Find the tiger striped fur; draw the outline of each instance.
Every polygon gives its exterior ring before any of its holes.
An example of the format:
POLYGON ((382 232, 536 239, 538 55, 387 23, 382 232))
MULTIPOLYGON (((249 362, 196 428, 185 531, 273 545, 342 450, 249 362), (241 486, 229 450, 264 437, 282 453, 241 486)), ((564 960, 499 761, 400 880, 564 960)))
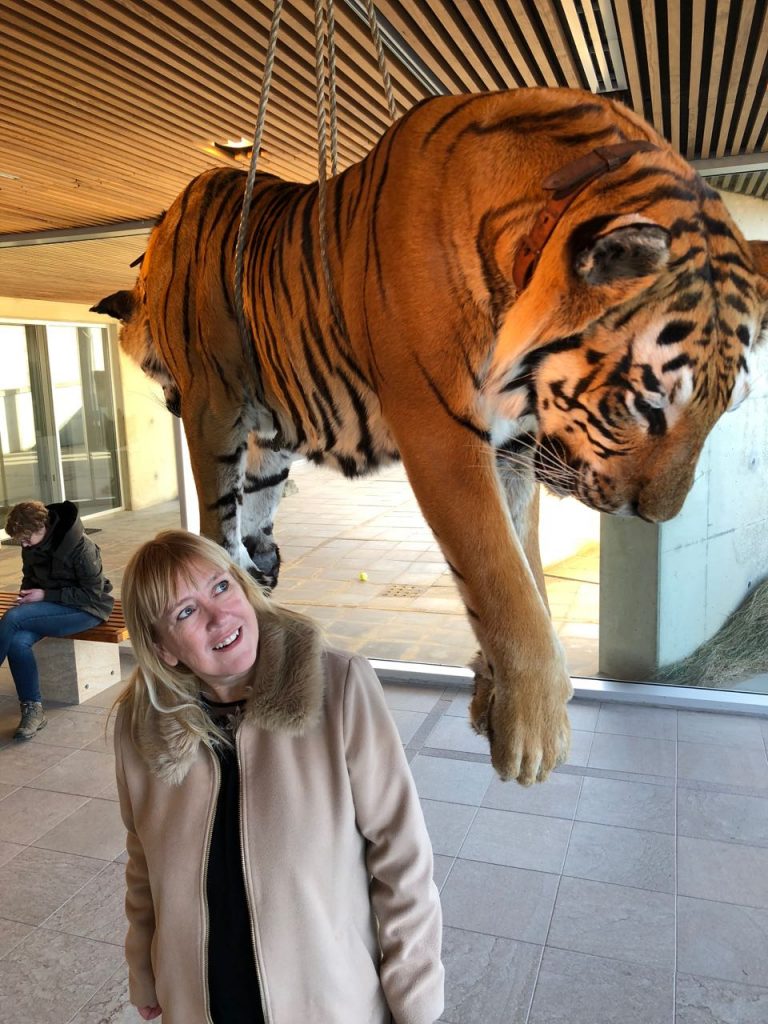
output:
POLYGON ((271 527, 292 452, 356 476, 401 457, 414 492, 453 573, 481 647, 471 721, 490 741, 493 764, 501 777, 527 784, 545 777, 568 753, 570 679, 548 613, 537 541, 537 480, 598 510, 659 522, 677 514, 690 487, 699 451, 718 417, 748 392, 750 353, 765 330, 768 302, 766 246, 744 241, 718 196, 644 121, 613 100, 566 89, 532 89, 427 99, 393 125, 366 158, 328 182, 328 259, 342 323, 334 322, 318 250, 318 188, 258 174, 245 251, 245 312, 266 401, 275 421, 276 437, 255 434, 254 374, 236 327, 233 292, 234 251, 245 178, 241 170, 213 169, 192 180, 153 230, 134 290, 109 297, 95 308, 123 319, 122 346, 163 387, 168 405, 184 422, 201 505, 202 532, 223 543, 239 563, 275 582, 279 564, 271 527), (511 273, 516 253, 547 198, 542 181, 595 147, 643 139, 655 145, 589 183, 558 221, 526 288, 516 289, 511 273))

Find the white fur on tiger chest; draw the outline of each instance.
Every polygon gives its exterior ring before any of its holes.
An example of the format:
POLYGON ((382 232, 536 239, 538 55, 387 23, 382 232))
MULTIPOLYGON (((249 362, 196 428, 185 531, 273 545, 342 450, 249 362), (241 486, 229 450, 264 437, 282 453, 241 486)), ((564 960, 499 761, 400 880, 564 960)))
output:
POLYGON ((499 448, 512 438, 530 433, 534 433, 537 429, 537 418, 533 415, 526 415, 514 419, 510 419, 498 417, 494 418, 491 424, 490 436, 491 444, 494 448, 499 448))
POLYGON ((528 412, 529 400, 526 388, 518 388, 509 392, 484 391, 478 397, 478 411, 482 419, 489 424, 491 443, 494 447, 499 447, 515 436, 537 430, 537 421, 535 416, 528 412))

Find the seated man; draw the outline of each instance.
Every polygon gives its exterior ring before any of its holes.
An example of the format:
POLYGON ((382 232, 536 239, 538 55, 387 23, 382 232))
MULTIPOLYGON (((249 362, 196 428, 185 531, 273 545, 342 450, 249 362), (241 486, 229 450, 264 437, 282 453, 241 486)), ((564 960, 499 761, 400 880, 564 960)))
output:
POLYGON ((16 607, 10 609, 0 620, 0 664, 7 658, 20 702, 21 721, 13 737, 18 740, 29 740, 48 723, 43 710, 37 666, 31 646, 44 637, 66 637, 96 626, 108 618, 115 602, 111 595, 112 585, 104 576, 99 548, 85 533, 76 505, 67 501, 46 506, 37 500, 17 504, 10 510, 5 526, 7 534, 21 545, 23 575, 16 607))

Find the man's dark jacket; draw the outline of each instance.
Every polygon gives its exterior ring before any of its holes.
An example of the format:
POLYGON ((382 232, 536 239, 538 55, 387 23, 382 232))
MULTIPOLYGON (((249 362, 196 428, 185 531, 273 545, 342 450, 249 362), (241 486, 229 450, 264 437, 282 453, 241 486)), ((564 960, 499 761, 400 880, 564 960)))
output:
POLYGON ((48 531, 43 541, 34 547, 22 548, 23 577, 21 589, 39 588, 45 592, 44 600, 70 606, 89 613, 105 621, 111 613, 114 603, 110 581, 104 577, 99 547, 85 533, 76 505, 69 501, 47 505, 49 516, 48 531))

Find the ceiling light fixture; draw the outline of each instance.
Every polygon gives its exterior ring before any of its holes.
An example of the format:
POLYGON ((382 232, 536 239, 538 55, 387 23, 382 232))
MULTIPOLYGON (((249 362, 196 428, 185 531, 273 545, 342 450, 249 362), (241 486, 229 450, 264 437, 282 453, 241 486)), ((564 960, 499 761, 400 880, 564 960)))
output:
POLYGON ((217 151, 235 159, 241 158, 245 159, 250 158, 252 148, 252 141, 242 137, 240 140, 235 140, 229 139, 224 143, 213 141, 212 145, 217 151))

